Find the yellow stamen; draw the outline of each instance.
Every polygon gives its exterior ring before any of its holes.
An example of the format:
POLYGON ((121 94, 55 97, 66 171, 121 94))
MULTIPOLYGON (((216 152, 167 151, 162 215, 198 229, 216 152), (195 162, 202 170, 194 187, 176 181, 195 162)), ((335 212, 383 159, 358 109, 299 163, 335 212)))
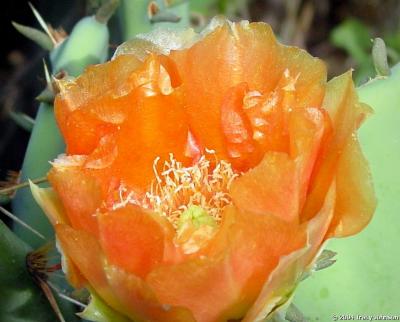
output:
MULTIPOLYGON (((113 205, 114 209, 120 208, 130 204, 135 204, 164 216, 177 228, 180 217, 186 210, 193 206, 201 207, 207 213, 214 218, 218 224, 221 220, 221 213, 225 206, 231 203, 231 198, 229 194, 229 189, 232 182, 238 175, 232 168, 231 164, 223 160, 210 161, 203 155, 195 165, 186 168, 181 162, 176 160, 171 153, 169 160, 165 161, 160 172, 158 164, 161 158, 154 159, 153 168, 155 179, 152 183, 149 191, 142 197, 138 199, 137 195, 129 191, 125 186, 121 186, 119 190, 119 202, 113 205)), ((210 154, 213 151, 205 151, 210 154)))
POLYGON ((182 163, 177 161, 171 153, 169 160, 164 162, 163 169, 160 174, 157 168, 157 163, 160 159, 155 159, 154 172, 156 179, 151 186, 150 190, 146 195, 145 204, 158 213, 167 217, 172 223, 176 227, 182 213, 192 206, 198 206, 203 209, 218 222, 221 221, 221 213, 223 208, 231 202, 229 191, 229 187, 235 177, 239 176, 233 170, 230 164, 224 160, 216 161, 215 167, 211 171, 211 162, 203 155, 198 162, 190 167, 184 167, 182 163))

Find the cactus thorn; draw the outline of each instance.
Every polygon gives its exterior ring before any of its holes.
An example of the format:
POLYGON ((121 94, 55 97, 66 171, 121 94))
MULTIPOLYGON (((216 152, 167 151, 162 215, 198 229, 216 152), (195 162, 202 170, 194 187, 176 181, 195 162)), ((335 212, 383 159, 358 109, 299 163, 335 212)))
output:
POLYGON ((52 85, 50 73, 47 65, 45 59, 43 59, 43 63, 44 73, 47 85, 50 86, 52 86, 51 83, 52 85))
POLYGON ((54 44, 50 37, 45 33, 38 29, 23 25, 13 21, 11 23, 17 31, 26 37, 33 41, 44 49, 49 51, 53 49, 54 48, 54 44))
POLYGON ((55 91, 50 73, 47 65, 45 60, 43 58, 44 76, 45 74, 46 83, 46 87, 35 99, 41 102, 50 103, 54 101, 55 94, 54 96, 55 91))
POLYGON ((42 183, 47 181, 47 177, 42 177, 40 178, 39 178, 13 185, 0 189, 0 195, 11 193, 21 188, 24 188, 29 186, 30 182, 35 183, 35 184, 42 183))
POLYGON ((191 25, 195 27, 203 27, 206 25, 207 21, 206 17, 203 14, 195 12, 191 12, 190 15, 190 17, 191 25))
POLYGON ((19 179, 20 174, 19 172, 10 170, 11 171, 7 171, 7 175, 5 180, 4 181, 0 181, 0 204, 6 204, 11 201, 14 195, 15 190, 7 190, 7 188, 11 187, 17 184, 19 179), (3 192, 5 188, 6 190, 5 192, 3 192))
POLYGON ((9 113, 9 117, 18 125, 27 131, 30 132, 32 131, 35 123, 35 121, 33 118, 26 114, 21 112, 17 112, 10 110, 9 113))
POLYGON ((33 3, 29 2, 28 3, 31 9, 37 20, 43 29, 52 41, 53 45, 57 45, 57 42, 50 30, 48 26, 40 14, 32 4, 33 3))
POLYGON ((291 303, 287 310, 285 317, 285 320, 291 322, 306 322, 308 321, 298 307, 293 304, 295 303, 291 303))
POLYGON ((65 294, 55 285, 49 281, 47 281, 47 283, 52 290, 57 293, 58 296, 63 299, 77 306, 79 306, 85 309, 86 307, 87 309, 87 305, 65 294))
POLYGON ((19 224, 29 230, 41 239, 46 240, 46 239, 43 234, 42 234, 36 230, 32 227, 27 224, 16 216, 3 207, 1 205, 0 207, 0 212, 2 213, 11 219, 15 222, 19 224))
POLYGON ((47 243, 38 249, 27 254, 26 258, 26 262, 27 268, 29 272, 34 280, 39 286, 45 295, 57 317, 60 322, 66 322, 63 316, 48 282, 48 274, 57 270, 61 269, 61 264, 56 264, 52 266, 48 267, 48 254, 53 247, 53 243, 47 243))
POLYGON ((51 87, 50 89, 48 85, 39 95, 38 94, 35 98, 37 101, 45 103, 53 103, 54 101, 55 96, 54 93, 53 86, 51 83, 51 87))

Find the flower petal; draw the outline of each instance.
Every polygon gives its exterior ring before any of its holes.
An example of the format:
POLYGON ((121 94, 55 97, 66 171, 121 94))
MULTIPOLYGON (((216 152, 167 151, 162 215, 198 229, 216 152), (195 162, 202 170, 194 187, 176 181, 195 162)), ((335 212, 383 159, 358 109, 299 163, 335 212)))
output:
POLYGON ((205 37, 202 41, 195 44, 189 49, 171 52, 171 57, 175 62, 182 80, 182 88, 185 93, 185 104, 187 107, 190 125, 194 135, 200 139, 200 144, 206 148, 214 150, 223 155, 225 151, 222 134, 220 128, 220 109, 222 98, 226 90, 236 84, 228 75, 232 75, 232 70, 225 62, 230 60, 227 56, 229 45, 229 32, 227 28, 221 28, 205 37))
POLYGON ((316 214, 321 207, 325 196, 331 184, 336 172, 341 154, 349 140, 364 118, 368 111, 358 103, 350 72, 335 78, 328 83, 326 95, 322 106, 327 110, 332 121, 333 130, 323 139, 324 150, 319 154, 311 180, 309 193, 306 204, 301 216, 303 220, 311 218, 316 214))
POLYGON ((287 221, 294 221, 298 220, 300 186, 295 163, 286 153, 272 152, 267 152, 260 163, 253 169, 242 175, 233 182, 231 188, 231 194, 234 204, 243 211, 263 215, 267 214, 276 216, 287 221))
POLYGON ((332 184, 325 199, 324 204, 317 215, 308 223, 305 225, 307 230, 307 246, 296 250, 288 255, 281 257, 277 266, 269 276, 257 298, 254 304, 248 312, 242 322, 259 321, 264 321, 277 307, 282 305, 291 298, 291 294, 299 282, 303 273, 310 264, 317 253, 329 227, 334 212, 336 191, 336 185, 332 184))
POLYGON ((56 233, 63 250, 69 257, 80 271, 85 278, 101 297, 111 306, 119 312, 124 312, 123 308, 115 298, 109 288, 108 282, 103 267, 105 260, 103 253, 99 244, 95 237, 84 231, 74 229, 67 225, 59 224, 55 226, 56 233))
POLYGON ((336 178, 337 186, 337 198, 334 218, 329 233, 329 237, 343 237, 357 233, 368 224, 375 210, 377 201, 375 196, 370 172, 368 164, 364 156, 361 151, 360 145, 356 137, 352 137, 343 150, 338 166, 336 178))
POLYGON ((187 322, 196 322, 189 310, 179 307, 171 305, 169 302, 160 303, 151 288, 141 279, 133 274, 129 274, 117 267, 109 264, 106 268, 107 277, 111 288, 117 297, 120 303, 125 307, 124 312, 127 312, 128 316, 135 321, 147 321, 162 322, 166 321, 187 322))
POLYGON ((227 91, 231 88, 241 83, 247 83, 250 89, 267 93, 274 90, 285 70, 289 69, 294 76, 298 76, 296 87, 296 104, 302 107, 317 106, 321 104, 324 95, 326 78, 326 68, 322 61, 312 57, 304 51, 294 47, 288 47, 278 44, 269 26, 265 24, 249 24, 244 22, 235 24, 227 22, 222 24, 188 49, 171 52, 171 57, 175 62, 180 72, 191 127, 196 137, 200 138, 202 145, 210 149, 216 150, 221 158, 226 157, 224 142, 220 129, 219 121, 221 117, 220 108, 227 91))
POLYGON ((221 122, 222 130, 226 144, 227 153, 236 169, 247 169, 258 163, 261 157, 261 151, 257 151, 257 145, 253 138, 253 132, 248 118, 245 114, 243 108, 243 99, 248 87, 246 83, 240 83, 240 84, 228 90, 221 106, 221 122))
POLYGON ((60 198, 70 221, 72 226, 77 229, 82 229, 97 235, 98 233, 97 220, 95 214, 97 210, 102 204, 102 193, 101 188, 97 180, 88 173, 84 171, 81 167, 69 166, 59 166, 55 165, 49 173, 49 180, 60 198))
POLYGON ((254 305, 247 313, 242 322, 260 322, 265 321, 272 311, 289 300, 292 292, 302 272, 303 268, 300 264, 301 260, 308 249, 308 247, 304 247, 303 249, 297 250, 290 254, 281 258, 277 267, 270 275, 261 292, 259 297, 254 305))
POLYGON ((56 224, 62 223, 69 224, 69 221, 63 206, 59 197, 52 188, 40 188, 40 186, 35 184, 31 181, 29 181, 31 191, 33 196, 35 200, 42 209, 53 226, 56 224))
MULTIPOLYGON (((161 302, 189 308, 195 317, 197 322, 218 321, 222 321, 223 311, 229 309, 236 299, 240 298, 240 290, 235 282, 233 271, 230 261, 222 259, 218 260, 196 258, 179 264, 171 265, 164 265, 152 271, 148 276, 146 280, 154 291, 161 302)), ((244 310, 238 307, 234 310, 244 310)))
POLYGON ((263 216, 239 212, 234 206, 226 208, 221 229, 210 243, 208 248, 200 252, 199 256, 177 264, 159 266, 152 271, 146 279, 162 302, 187 307, 192 311, 197 321, 222 321, 241 318, 256 298, 265 279, 278 263, 280 256, 302 247, 305 243, 305 231, 296 225, 292 225, 272 216, 263 216), (212 306, 204 305, 212 302, 212 306))
POLYGON ((164 253, 164 233, 162 228, 158 222, 153 219, 151 214, 143 212, 138 206, 128 206, 106 213, 98 214, 98 220, 101 245, 107 257, 111 263, 120 267, 138 276, 143 277, 153 268, 162 262, 164 253))
POLYGON ((273 90, 284 73, 286 69, 295 77, 299 76, 296 83, 296 103, 300 107, 320 106, 325 90, 325 85, 327 74, 325 65, 323 61, 308 54, 307 52, 296 47, 285 46, 277 42, 273 33, 269 25, 262 23, 251 23, 247 25, 242 23, 234 26, 234 32, 237 36, 236 44, 240 49, 240 62, 244 76, 242 80, 247 82, 250 88, 262 92, 268 92, 273 90))
POLYGON ((127 185, 145 189, 155 179, 153 169, 154 159, 159 158, 163 161, 168 159, 171 152, 180 161, 188 160, 184 156, 187 139, 188 129, 184 108, 181 104, 180 92, 175 91, 170 95, 166 96, 162 95, 141 98, 137 101, 135 110, 131 112, 131 114, 127 121, 122 125, 118 137, 118 156, 113 165, 115 176, 123 179, 127 185))
POLYGON ((300 199, 300 209, 304 204, 306 199, 309 186, 309 182, 316 160, 321 149, 321 142, 326 126, 326 115, 318 108, 296 108, 290 113, 288 125, 288 129, 290 140, 290 155, 293 160, 295 160, 299 176, 299 183, 300 191, 299 195, 300 199))
POLYGON ((63 86, 59 95, 57 95, 55 102, 55 114, 60 128, 67 146, 67 152, 71 154, 86 154, 92 152, 101 138, 105 135, 112 133, 116 130, 118 121, 124 118, 126 112, 130 105, 127 95, 132 88, 129 84, 128 80, 128 76, 140 66, 141 62, 131 55, 126 55, 105 64, 88 67, 83 75, 72 81, 62 81, 63 86))

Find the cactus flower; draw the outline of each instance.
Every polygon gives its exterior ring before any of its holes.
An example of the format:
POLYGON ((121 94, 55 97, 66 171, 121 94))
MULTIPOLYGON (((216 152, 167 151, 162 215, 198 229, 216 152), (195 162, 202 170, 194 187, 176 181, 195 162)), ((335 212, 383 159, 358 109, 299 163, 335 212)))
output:
POLYGON ((327 82, 326 65, 299 48, 284 46, 277 42, 270 27, 265 23, 232 22, 215 19, 203 32, 159 30, 139 37, 120 46, 110 62, 90 67, 78 78, 59 81, 60 91, 55 100, 55 114, 67 147, 66 153, 52 162, 52 168, 48 175, 52 188, 42 189, 33 186, 33 193, 54 226, 64 260, 63 266, 71 283, 76 287, 88 287, 112 309, 131 321, 193 321, 206 322, 236 320, 262 321, 287 303, 302 275, 310 269, 325 240, 331 237, 343 237, 357 233, 368 223, 375 209, 375 199, 368 166, 359 147, 357 129, 370 111, 370 107, 358 102, 350 72, 327 82))

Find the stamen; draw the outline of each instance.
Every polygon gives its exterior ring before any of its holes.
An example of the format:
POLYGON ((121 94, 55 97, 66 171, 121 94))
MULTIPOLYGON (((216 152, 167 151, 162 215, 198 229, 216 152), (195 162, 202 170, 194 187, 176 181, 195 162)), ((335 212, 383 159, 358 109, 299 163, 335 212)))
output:
POLYGON ((215 158, 215 162, 211 169, 211 163, 204 154, 193 166, 186 167, 174 158, 173 154, 170 154, 169 159, 165 161, 160 172, 158 164, 161 158, 157 157, 154 161, 153 168, 155 179, 150 186, 150 191, 147 192, 140 198, 131 191, 129 192, 125 186, 121 185, 119 189, 119 201, 113 205, 113 209, 124 207, 128 204, 135 204, 147 209, 150 209, 165 217, 177 228, 179 219, 184 212, 192 206, 199 206, 211 216, 212 216, 218 224, 221 220, 221 214, 225 206, 231 203, 231 198, 229 194, 229 189, 232 182, 238 175, 232 168, 231 164, 223 160, 217 160, 214 150, 206 150, 206 153, 213 154, 215 158))

